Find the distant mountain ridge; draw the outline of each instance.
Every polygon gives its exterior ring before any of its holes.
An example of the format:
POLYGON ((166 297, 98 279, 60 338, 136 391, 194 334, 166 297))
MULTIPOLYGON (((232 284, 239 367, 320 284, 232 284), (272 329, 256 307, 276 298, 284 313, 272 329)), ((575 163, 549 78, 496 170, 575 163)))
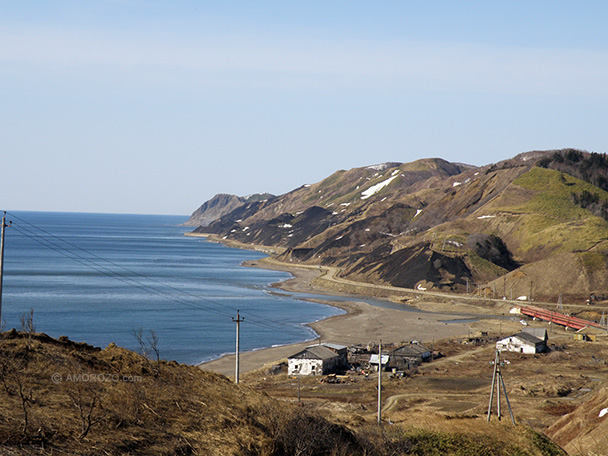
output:
POLYGON ((192 226, 196 227, 209 225, 210 223, 231 212, 238 207, 243 205, 249 202, 258 201, 274 197, 275 196, 264 192, 264 194, 257 194, 241 197, 229 194, 217 194, 211 199, 202 204, 198 209, 193 212, 188 221, 183 224, 186 226, 192 226))
POLYGON ((528 152, 497 163, 479 167, 432 158, 406 163, 388 163, 338 171, 316 184, 302 186, 282 195, 262 200, 246 202, 194 231, 213 234, 245 243, 284 247, 281 260, 340 267, 342 276, 356 280, 412 288, 443 289, 461 292, 476 289, 480 294, 511 297, 526 295, 556 299, 558 295, 581 297, 594 293, 608 293, 608 162, 605 155, 566 149, 528 152))

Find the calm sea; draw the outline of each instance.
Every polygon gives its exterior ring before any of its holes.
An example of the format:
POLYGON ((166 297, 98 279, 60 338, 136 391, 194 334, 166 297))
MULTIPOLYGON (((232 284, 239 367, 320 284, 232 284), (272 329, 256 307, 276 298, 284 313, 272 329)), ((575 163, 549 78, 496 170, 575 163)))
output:
POLYGON ((342 312, 336 308, 299 300, 292 296, 278 296, 269 293, 269 284, 289 278, 287 273, 240 266, 243 261, 262 258, 260 253, 230 248, 183 235, 189 228, 180 226, 188 217, 169 216, 26 212, 7 213, 7 221, 12 220, 14 226, 6 228, 2 317, 5 329, 21 327, 21 316, 33 309, 35 330, 56 337, 66 334, 70 339, 104 347, 112 342, 124 347, 137 350, 138 344, 133 332, 141 329, 144 337, 156 332, 161 358, 193 364, 212 359, 235 350, 235 324, 232 320, 239 309, 244 321, 240 326, 241 347, 243 351, 313 339, 315 335, 305 324, 342 312))

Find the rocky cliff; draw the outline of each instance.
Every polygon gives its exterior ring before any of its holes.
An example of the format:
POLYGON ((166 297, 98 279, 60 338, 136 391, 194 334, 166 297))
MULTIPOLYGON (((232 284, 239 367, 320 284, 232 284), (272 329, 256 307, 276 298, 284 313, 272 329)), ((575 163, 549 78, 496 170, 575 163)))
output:
POLYGON ((197 209, 193 212, 188 220, 184 225, 196 227, 209 225, 212 222, 231 212, 237 208, 249 202, 258 201, 274 197, 269 194, 257 194, 244 197, 228 194, 218 194, 204 203, 197 209))

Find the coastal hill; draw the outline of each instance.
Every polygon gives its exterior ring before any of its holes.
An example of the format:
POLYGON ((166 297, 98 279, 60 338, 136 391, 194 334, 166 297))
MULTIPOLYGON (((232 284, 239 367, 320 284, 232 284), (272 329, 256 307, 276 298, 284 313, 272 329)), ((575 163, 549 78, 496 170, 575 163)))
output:
POLYGON ((506 456, 515 454, 528 455, 564 455, 563 451, 544 436, 523 425, 505 431, 505 426, 497 421, 490 423, 478 419, 473 427, 469 417, 441 419, 441 431, 392 426, 378 427, 371 412, 367 418, 357 414, 357 425, 346 426, 323 417, 312 410, 286 401, 274 399, 252 387, 235 384, 222 375, 202 371, 197 367, 159 360, 156 344, 143 337, 140 354, 110 344, 105 350, 64 338, 54 339, 44 334, 12 331, 1 333, 0 342, 0 455, 49 455, 54 454, 103 455, 278 455, 417 455, 434 454, 506 456))
POLYGON ((275 196, 265 193, 263 194, 257 194, 241 197, 235 195, 223 194, 217 194, 211 199, 202 204, 198 209, 193 212, 188 221, 183 224, 186 226, 205 226, 237 208, 251 202, 267 200, 275 196))
POLYGON ((359 281, 411 288, 477 292, 489 296, 515 298, 525 296, 554 301, 561 295, 566 299, 585 300, 592 294, 601 296, 608 288, 608 161, 604 154, 565 149, 527 152, 497 163, 479 167, 432 158, 406 163, 389 163, 338 171, 318 183, 302 186, 277 197, 247 202, 194 231, 244 243, 278 247, 284 251, 277 259, 284 261, 338 267, 343 277, 359 281))

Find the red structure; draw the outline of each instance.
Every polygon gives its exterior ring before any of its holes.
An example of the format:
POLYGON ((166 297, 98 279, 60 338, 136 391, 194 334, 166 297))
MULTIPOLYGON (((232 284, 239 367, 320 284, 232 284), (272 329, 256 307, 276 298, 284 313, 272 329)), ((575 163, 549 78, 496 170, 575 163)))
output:
POLYGON ((561 313, 540 308, 532 306, 521 306, 520 310, 522 314, 554 323, 577 330, 579 330, 585 327, 593 327, 602 328, 599 323, 567 315, 561 313))

